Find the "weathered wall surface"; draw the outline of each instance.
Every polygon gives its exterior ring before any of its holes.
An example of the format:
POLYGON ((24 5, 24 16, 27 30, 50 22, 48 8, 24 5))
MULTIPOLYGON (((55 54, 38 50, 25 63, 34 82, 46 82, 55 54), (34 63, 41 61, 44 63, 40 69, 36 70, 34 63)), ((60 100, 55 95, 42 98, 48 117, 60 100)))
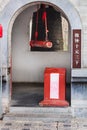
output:
POLYGON ((30 48, 29 45, 29 23, 31 19, 33 11, 34 10, 36 10, 35 6, 32 6, 30 7, 24 11, 19 15, 14 23, 14 24, 12 32, 12 67, 13 81, 20 82, 42 82, 43 80, 44 71, 46 67, 63 67, 67 69, 67 81, 70 82, 70 46, 68 52, 59 51, 57 52, 31 52, 29 48, 30 48))
POLYGON ((1 13, 10 0, 0 0, 0 13, 1 13))
POLYGON ((85 68, 87 67, 87 59, 86 61, 87 57, 87 1, 85 0, 74 0, 76 1, 70 0, 74 6, 77 10, 81 19, 82 25, 82 67, 85 68))

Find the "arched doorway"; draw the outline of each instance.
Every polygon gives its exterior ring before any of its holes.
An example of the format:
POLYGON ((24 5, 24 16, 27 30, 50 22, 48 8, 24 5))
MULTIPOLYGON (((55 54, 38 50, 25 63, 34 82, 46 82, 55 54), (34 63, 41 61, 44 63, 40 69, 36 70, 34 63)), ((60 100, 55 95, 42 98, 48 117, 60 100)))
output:
MULTIPOLYGON (((1 24, 3 25, 5 33, 4 32, 4 36, 3 39, 5 43, 7 43, 3 51, 3 53, 6 53, 6 49, 8 50, 7 53, 8 53, 8 57, 5 57, 6 60, 5 61, 6 65, 11 69, 11 43, 12 45, 11 40, 11 36, 13 35, 11 35, 13 24, 18 15, 24 10, 28 7, 30 7, 30 6, 35 4, 38 1, 34 1, 32 0, 29 4, 29 1, 25 1, 25 2, 21 0, 20 0, 19 4, 13 0, 12 0, 5 9, 2 16, 1 17, 1 24), (7 16, 7 22, 5 22, 4 15, 7 16), (13 4, 15 5, 13 9, 11 8, 13 4), (7 64, 7 59, 8 60, 8 66, 7 64), (6 10, 8 10, 7 13, 6 12, 5 14, 6 10), (7 37, 8 35, 8 39, 7 37)), ((72 30, 75 29, 81 29, 81 24, 79 16, 77 12, 73 6, 68 0, 67 1, 61 0, 63 1, 57 1, 55 2, 54 0, 49 3, 48 4, 53 5, 55 6, 53 7, 59 8, 61 11, 62 12, 65 14, 66 14, 66 16, 70 24, 71 29, 70 27, 71 32, 70 30, 71 34, 72 34, 72 30), (73 23, 73 19, 74 19, 77 18, 74 22, 73 23), (68 11, 69 10, 71 11, 68 11)), ((72 55, 70 58, 71 62, 70 65, 73 61, 72 60, 72 55)), ((7 107, 9 103, 8 104, 9 100, 8 102, 9 99, 7 99, 7 105, 6 103, 7 107)), ((71 43, 72 41, 72 37, 71 35, 70 42, 71 43)), ((11 86, 8 84, 7 87, 9 88, 11 86)), ((47 3, 49 1, 44 1, 47 5, 47 3)), ((10 80, 8 80, 8 82, 9 84, 9 81, 12 81, 10 80)), ((60 53, 59 56, 61 56, 60 54, 62 53, 60 53)), ((53 53, 49 54, 52 55, 52 54, 53 53)), ((71 48, 72 49, 72 45, 71 48)), ((70 51, 72 52, 72 50, 70 51)), ((7 68, 8 70, 8 67, 7 68)))
MULTIPOLYGON (((47 13, 52 13, 54 11, 53 13, 57 13, 54 16, 58 18, 57 22, 54 23, 53 28, 51 24, 50 26, 54 29, 50 32, 53 33, 53 32, 57 33, 61 36, 60 37, 58 36, 56 37, 57 34, 54 34, 55 38, 53 43, 54 43, 58 40, 59 40, 63 39, 64 41, 64 47, 61 49, 55 49, 56 51, 51 50, 47 50, 44 52, 39 47, 39 51, 34 51, 34 52, 30 50, 30 46, 29 44, 30 38, 29 40, 31 30, 32 30, 30 26, 29 25, 32 19, 33 15, 34 12, 37 11, 37 6, 41 5, 37 3, 37 5, 32 5, 27 8, 19 14, 15 20, 13 25, 11 38, 12 58, 12 74, 13 90, 12 106, 27 106, 38 105, 41 100, 42 100, 43 96, 43 89, 44 75, 44 71, 46 67, 53 67, 62 68, 66 68, 67 74, 66 79, 67 89, 71 90, 70 89, 71 71, 71 60, 70 62, 71 54, 71 31, 69 23, 66 16, 65 15, 59 8, 55 8, 55 6, 54 5, 50 5, 48 3, 44 4, 48 7, 46 7, 47 11, 49 10, 49 5, 52 11, 50 12, 47 13), (56 29, 58 26, 62 28, 60 29, 59 27, 59 33, 58 30, 56 31, 56 29), (64 39, 62 38, 63 32, 64 34, 64 39), (33 94, 31 91, 30 93, 31 87, 33 92, 33 94), (21 93, 21 90, 26 92, 22 93, 24 92, 21 93), (18 92, 16 89, 19 90, 19 93, 15 93, 18 92), (62 31, 62 35, 61 35, 60 31, 62 31), (60 19, 61 17, 61 21, 59 24, 60 19), (34 91, 37 89, 39 91, 34 91), (56 23, 56 27, 54 26, 56 23), (29 104, 29 100, 30 98, 30 102, 29 104), (65 47, 66 44, 67 47, 65 47), (25 103, 26 100, 26 104, 23 103, 25 103), (31 101, 32 98, 32 103, 31 101), (39 85, 39 89, 38 87, 39 85), (30 90, 29 88, 30 86, 30 90), (42 93, 41 91, 42 89, 42 93), (15 99, 15 103, 14 101, 15 99), (36 100, 36 104, 35 102, 36 100)), ((70 91, 67 96, 68 97, 70 98, 70 91)), ((53 23, 52 20, 51 23, 53 23)), ((51 30, 50 27, 49 30, 51 30)))

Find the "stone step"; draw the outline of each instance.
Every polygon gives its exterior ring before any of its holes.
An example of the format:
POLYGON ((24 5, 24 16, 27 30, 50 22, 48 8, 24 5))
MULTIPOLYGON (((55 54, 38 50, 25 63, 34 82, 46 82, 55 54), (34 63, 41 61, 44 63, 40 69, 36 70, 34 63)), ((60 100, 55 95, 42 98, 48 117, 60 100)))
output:
POLYGON ((37 121, 35 120, 40 121, 64 121, 72 118, 72 114, 70 109, 68 108, 49 108, 51 107, 44 108, 40 107, 42 108, 31 107, 33 108, 19 107, 21 108, 17 107, 19 108, 14 107, 16 108, 12 107, 14 108, 10 108, 10 112, 5 115, 4 116, 3 120, 6 121, 12 120, 14 121, 19 120, 23 121, 27 120, 25 121, 29 121, 33 120, 31 121, 37 121))
POLYGON ((67 114, 67 112, 70 116, 72 111, 71 108, 72 107, 10 107, 10 113, 21 113, 19 114, 24 113, 54 113, 63 114, 67 114))
POLYGON ((6 114, 3 119, 5 121, 13 120, 14 121, 18 120, 23 121, 27 120, 25 121, 32 121, 30 120, 35 121, 37 121, 35 120, 40 121, 40 120, 43 121, 64 121, 72 118, 72 116, 68 115, 69 114, 65 115, 51 114, 47 113, 49 114, 44 113, 46 114, 42 113, 44 114, 39 113, 41 114, 38 113, 36 114, 6 114))

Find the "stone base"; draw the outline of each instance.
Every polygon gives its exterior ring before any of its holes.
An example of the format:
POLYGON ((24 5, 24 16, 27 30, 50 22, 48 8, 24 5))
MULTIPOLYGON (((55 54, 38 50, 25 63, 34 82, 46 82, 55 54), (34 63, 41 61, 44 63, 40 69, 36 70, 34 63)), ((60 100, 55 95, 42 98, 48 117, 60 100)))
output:
POLYGON ((71 85, 71 106, 77 108, 84 107, 82 108, 87 108, 87 69, 72 69, 71 85))
POLYGON ((86 100, 82 99, 84 100, 76 99, 75 100, 73 99, 72 98, 71 103, 72 107, 77 108, 87 108, 87 98, 86 100))
POLYGON ((48 100, 44 100, 39 103, 40 106, 54 106, 65 107, 69 106, 69 103, 67 101, 63 100, 54 99, 50 99, 48 100))
POLYGON ((5 113, 9 112, 9 106, 10 108, 9 99, 7 97, 5 98, 3 98, 2 101, 3 113, 5 113))

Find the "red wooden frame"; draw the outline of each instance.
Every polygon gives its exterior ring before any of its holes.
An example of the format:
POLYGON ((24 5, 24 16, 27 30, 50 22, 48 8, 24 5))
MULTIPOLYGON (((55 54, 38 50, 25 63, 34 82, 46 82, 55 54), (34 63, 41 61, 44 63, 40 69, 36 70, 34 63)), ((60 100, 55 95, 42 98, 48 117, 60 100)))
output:
POLYGON ((79 29, 74 29, 73 32, 73 68, 81 68, 81 30, 79 29))

